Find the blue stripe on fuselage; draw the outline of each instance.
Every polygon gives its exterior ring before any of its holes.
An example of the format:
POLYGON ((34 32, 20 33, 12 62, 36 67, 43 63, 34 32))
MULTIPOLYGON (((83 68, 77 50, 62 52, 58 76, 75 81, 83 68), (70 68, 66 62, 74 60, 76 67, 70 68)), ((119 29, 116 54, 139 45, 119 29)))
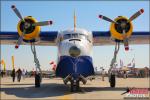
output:
POLYGON ((90 76, 88 75, 92 75, 94 74, 94 70, 92 60, 93 59, 89 56, 82 56, 75 58, 74 58, 70 56, 62 56, 61 55, 60 60, 57 66, 56 71, 56 76, 64 78, 70 74, 72 75, 75 74, 79 75, 80 74, 84 76, 85 77, 90 76))

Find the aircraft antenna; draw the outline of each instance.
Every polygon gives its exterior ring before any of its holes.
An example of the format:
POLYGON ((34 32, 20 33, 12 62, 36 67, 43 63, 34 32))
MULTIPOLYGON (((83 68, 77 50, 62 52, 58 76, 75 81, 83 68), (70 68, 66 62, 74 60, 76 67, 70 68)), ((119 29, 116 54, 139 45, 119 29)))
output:
POLYGON ((76 31, 76 14, 74 9, 74 31, 76 31))

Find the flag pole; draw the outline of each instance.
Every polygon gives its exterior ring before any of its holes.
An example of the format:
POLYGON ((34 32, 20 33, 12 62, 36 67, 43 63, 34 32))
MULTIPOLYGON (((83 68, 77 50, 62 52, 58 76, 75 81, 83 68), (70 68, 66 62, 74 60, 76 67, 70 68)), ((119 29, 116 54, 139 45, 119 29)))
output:
POLYGON ((12 67, 14 70, 14 56, 12 56, 12 67))

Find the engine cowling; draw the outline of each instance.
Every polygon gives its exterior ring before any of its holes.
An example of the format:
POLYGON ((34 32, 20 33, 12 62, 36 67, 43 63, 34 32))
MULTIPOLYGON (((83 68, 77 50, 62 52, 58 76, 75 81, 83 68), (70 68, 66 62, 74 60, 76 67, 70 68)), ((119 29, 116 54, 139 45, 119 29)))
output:
POLYGON ((132 35, 133 27, 131 20, 130 23, 127 18, 122 16, 120 16, 116 18, 115 21, 117 23, 111 23, 110 29, 111 37, 116 40, 122 41, 126 38, 128 38, 132 35), (125 35, 124 32, 123 31, 125 31, 125 35))
POLYGON ((17 27, 18 33, 21 37, 23 35, 23 31, 25 30, 24 34, 23 39, 27 41, 33 40, 39 37, 40 30, 40 26, 32 26, 34 25, 32 24, 37 22, 37 20, 31 16, 28 16, 24 18, 25 21, 20 20, 18 23, 17 27))

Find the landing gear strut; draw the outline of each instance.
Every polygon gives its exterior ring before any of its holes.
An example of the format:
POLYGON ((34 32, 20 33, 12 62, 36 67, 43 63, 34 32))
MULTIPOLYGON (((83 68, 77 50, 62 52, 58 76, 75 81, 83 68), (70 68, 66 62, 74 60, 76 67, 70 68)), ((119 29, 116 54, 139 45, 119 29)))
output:
POLYGON ((36 54, 35 44, 33 43, 31 43, 31 50, 34 56, 34 60, 36 68, 35 77, 35 87, 40 87, 40 86, 42 79, 42 71, 41 70, 39 61, 36 54))
POLYGON ((108 70, 108 74, 110 85, 110 87, 115 87, 116 81, 115 71, 111 70, 116 67, 115 65, 118 52, 120 47, 120 43, 118 42, 116 42, 114 54, 114 58, 113 56, 110 66, 110 69, 108 70))
POLYGON ((81 75, 79 75, 78 78, 74 79, 73 76, 70 81, 71 82, 70 91, 72 92, 77 91, 77 92, 81 91, 80 85, 80 81, 84 84, 86 84, 87 81, 85 77, 81 75))

